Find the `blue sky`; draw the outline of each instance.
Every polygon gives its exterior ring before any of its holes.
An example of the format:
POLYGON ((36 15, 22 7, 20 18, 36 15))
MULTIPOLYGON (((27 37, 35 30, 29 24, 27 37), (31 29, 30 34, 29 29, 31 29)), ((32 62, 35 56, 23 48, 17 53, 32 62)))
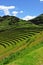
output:
POLYGON ((43 13, 43 0, 41 1, 41 0, 0 0, 0 16, 7 15, 7 12, 9 15, 13 15, 18 17, 23 18, 25 17, 26 18, 26 17, 29 17, 29 16, 32 17, 32 16, 36 16, 43 13), (5 8, 3 9, 3 8, 5 8), (6 9, 4 10, 4 9, 6 9), (3 7, 4 6, 4 7, 3 7), (7 9, 8 8, 8 9, 7 9), (5 11, 6 10, 6 11, 5 11))

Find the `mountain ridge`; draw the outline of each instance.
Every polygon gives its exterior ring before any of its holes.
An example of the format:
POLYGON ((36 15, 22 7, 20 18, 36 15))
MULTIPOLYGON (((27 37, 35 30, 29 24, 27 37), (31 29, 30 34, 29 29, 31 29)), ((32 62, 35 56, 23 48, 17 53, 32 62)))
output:
POLYGON ((35 24, 38 25, 43 24, 43 14, 41 14, 35 18, 31 20, 30 21, 35 24))

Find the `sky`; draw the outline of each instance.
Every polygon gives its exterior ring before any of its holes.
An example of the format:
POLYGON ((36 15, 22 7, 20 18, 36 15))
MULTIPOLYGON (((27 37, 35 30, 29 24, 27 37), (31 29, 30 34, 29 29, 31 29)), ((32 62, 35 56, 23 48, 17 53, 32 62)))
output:
POLYGON ((43 13, 43 0, 0 0, 0 16, 8 15, 12 16, 16 16, 25 20, 31 19, 43 13))

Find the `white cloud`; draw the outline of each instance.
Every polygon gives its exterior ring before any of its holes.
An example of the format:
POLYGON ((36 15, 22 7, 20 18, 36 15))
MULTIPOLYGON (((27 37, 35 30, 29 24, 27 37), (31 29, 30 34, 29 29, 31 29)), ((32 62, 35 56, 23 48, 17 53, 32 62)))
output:
POLYGON ((13 16, 15 16, 20 12, 16 11, 14 11, 12 12, 13 16))
POLYGON ((18 14, 23 13, 23 11, 14 11, 12 12, 13 16, 16 16, 18 14))
POLYGON ((23 13, 23 11, 20 11, 20 13, 23 13))
POLYGON ((3 10, 5 15, 10 15, 9 9, 14 9, 16 7, 14 6, 4 6, 0 5, 0 10, 3 10))
POLYGON ((13 14, 11 15, 16 16, 19 12, 19 14, 22 13, 23 13, 23 11, 19 11, 18 13, 18 11, 14 11, 10 13, 10 11, 8 10, 13 9, 16 7, 14 6, 8 6, 0 5, 0 10, 3 10, 5 15, 9 15, 13 14))
POLYGON ((43 1, 43 0, 39 0, 42 1, 43 1))
POLYGON ((21 19, 25 20, 29 20, 35 18, 37 16, 25 16, 25 17, 21 19))

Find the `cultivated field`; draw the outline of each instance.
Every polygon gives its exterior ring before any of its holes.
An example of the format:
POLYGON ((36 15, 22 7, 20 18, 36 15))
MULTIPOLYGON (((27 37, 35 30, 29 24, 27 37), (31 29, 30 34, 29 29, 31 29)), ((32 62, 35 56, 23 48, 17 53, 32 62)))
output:
POLYGON ((4 20, 1 25, 1 23, 0 22, 0 26, 4 26, 4 28, 0 27, 0 65, 43 65, 43 26, 41 25, 37 25, 29 21, 28 23, 28 21, 20 20, 19 20, 18 24, 16 21, 16 24, 14 20, 18 21, 18 19, 17 18, 13 20, 12 19, 9 24, 9 20, 11 20, 9 18, 13 19, 10 17, 9 17, 5 19, 4 20), (5 22, 6 20, 7 22, 8 23, 5 22))

